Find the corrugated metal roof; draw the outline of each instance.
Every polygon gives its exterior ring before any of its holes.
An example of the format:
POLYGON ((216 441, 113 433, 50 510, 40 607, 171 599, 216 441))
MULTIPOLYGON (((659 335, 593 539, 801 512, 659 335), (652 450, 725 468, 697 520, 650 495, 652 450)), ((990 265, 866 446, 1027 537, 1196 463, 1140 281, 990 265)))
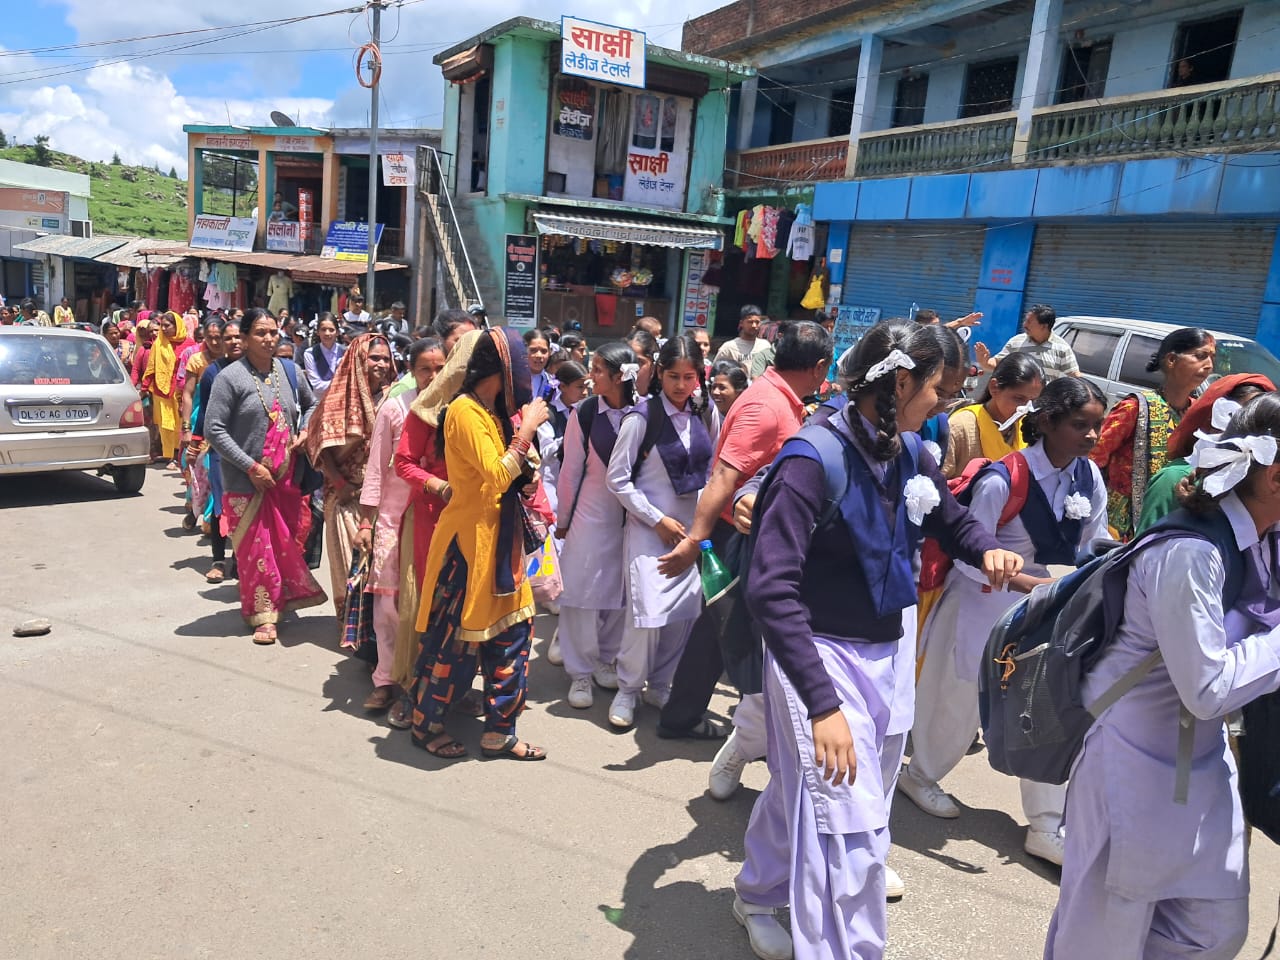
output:
POLYGON ((14 249, 57 256, 87 259, 91 259, 125 245, 132 238, 102 235, 88 238, 57 234, 47 234, 23 243, 14 245, 14 249))
POLYGON ((608 218, 544 212, 535 210, 531 215, 539 234, 558 234, 582 238, 607 240, 673 248, 685 248, 722 249, 723 235, 719 229, 653 220, 608 218))
POLYGON ((153 238, 135 238, 130 239, 124 245, 94 257, 96 261, 123 267, 139 268, 152 267, 168 268, 182 257, 153 254, 144 256, 140 250, 155 247, 157 243, 164 243, 153 238))
MULTIPOLYGON (((367 264, 359 261, 345 261, 317 256, 267 252, 243 252, 205 249, 186 246, 168 245, 161 241, 151 241, 149 245, 145 243, 138 252, 145 254, 158 254, 182 258, 188 257, 214 261, 266 267, 293 272, 300 271, 330 276, 351 277, 364 276, 367 271, 367 264)), ((405 264, 380 261, 376 265, 376 270, 408 269, 405 264)))

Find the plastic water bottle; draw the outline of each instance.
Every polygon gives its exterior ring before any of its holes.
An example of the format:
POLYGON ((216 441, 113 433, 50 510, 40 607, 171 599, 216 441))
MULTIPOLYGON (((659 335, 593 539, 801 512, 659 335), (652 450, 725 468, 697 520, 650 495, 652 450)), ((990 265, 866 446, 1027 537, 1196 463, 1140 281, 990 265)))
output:
POLYGON ((712 540, 704 540, 700 542, 701 554, 701 566, 700 570, 702 589, 707 605, 711 605, 721 598, 736 581, 735 577, 731 574, 714 552, 712 540))

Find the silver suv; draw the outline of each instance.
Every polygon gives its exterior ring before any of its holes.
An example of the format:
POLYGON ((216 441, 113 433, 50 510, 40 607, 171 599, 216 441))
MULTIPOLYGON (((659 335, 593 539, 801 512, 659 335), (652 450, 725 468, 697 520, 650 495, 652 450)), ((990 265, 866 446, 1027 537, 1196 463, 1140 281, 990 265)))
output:
POLYGON ((111 475, 119 494, 136 494, 143 486, 150 457, 150 439, 139 394, 109 343, 98 334, 75 329, 28 326, 0 327, 0 476, 67 470, 93 470, 111 475))
MULTIPOLYGON (((1120 318, 1087 316, 1070 316, 1057 319, 1053 332, 1066 340, 1075 353, 1082 375, 1094 382, 1107 396, 1110 405, 1130 394, 1158 387, 1161 381, 1158 373, 1149 373, 1144 369, 1165 336, 1175 330, 1188 325, 1120 318)), ((1217 352, 1213 378, 1234 373, 1261 373, 1280 386, 1280 362, 1264 347, 1252 339, 1209 329, 1215 335, 1217 352)))

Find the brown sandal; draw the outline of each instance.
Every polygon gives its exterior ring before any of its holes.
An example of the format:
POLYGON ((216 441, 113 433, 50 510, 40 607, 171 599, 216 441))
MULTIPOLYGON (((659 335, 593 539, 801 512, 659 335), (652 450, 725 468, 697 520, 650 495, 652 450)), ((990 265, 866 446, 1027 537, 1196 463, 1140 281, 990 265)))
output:
POLYGON ((215 561, 206 576, 206 582, 210 584, 217 584, 223 582, 226 577, 225 564, 221 561, 215 561))
POLYGON ((398 700, 398 688, 394 685, 377 686, 366 699, 363 704, 363 709, 370 712, 380 712, 388 709, 398 700))
POLYGON ((468 752, 467 747, 454 739, 445 732, 436 735, 429 741, 423 741, 415 737, 410 737, 413 745, 424 750, 433 756, 445 760, 457 760, 466 756, 468 752), (432 744, 436 744, 433 748, 432 744))
POLYGON ((253 643, 260 645, 270 645, 275 643, 277 639, 277 633, 274 625, 270 624, 264 624, 255 629, 253 636, 253 643))
POLYGON ((521 741, 512 733, 506 739, 501 747, 495 748, 482 747, 482 754, 489 759, 508 759, 528 762, 544 760, 547 756, 546 751, 529 743, 521 741), (519 753, 515 752, 517 747, 522 747, 523 751, 519 753))

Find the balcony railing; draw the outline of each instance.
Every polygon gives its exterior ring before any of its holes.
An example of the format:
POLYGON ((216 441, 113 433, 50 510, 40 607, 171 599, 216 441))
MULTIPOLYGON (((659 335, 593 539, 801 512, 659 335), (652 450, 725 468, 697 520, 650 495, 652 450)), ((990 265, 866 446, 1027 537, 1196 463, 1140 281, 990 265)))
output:
MULTIPOLYGON (((1188 152, 1235 152, 1252 150, 1280 142, 1280 72, 1243 82, 1210 84, 1041 108, 1033 112, 1025 165, 1144 156, 1184 155, 1188 152)), ((1012 168, 1016 114, 1003 113, 979 118, 867 132, 859 138, 854 179, 918 174, 1012 168)), ((731 156, 728 165, 738 188, 779 185, 791 181, 844 180, 849 141, 842 137, 793 143, 743 151, 731 156)))
POLYGON ((837 137, 741 151, 731 163, 735 170, 737 186, 741 188, 768 186, 781 181, 811 181, 843 179, 849 143, 848 136, 837 137))
POLYGON ((1247 84, 1203 85, 1145 95, 1044 108, 1034 113, 1027 160, 1034 163, 1172 153, 1193 150, 1233 151, 1277 141, 1280 77, 1247 84))
POLYGON ((855 177, 889 176, 917 172, 944 172, 962 169, 981 168, 1007 164, 1012 154, 1016 114, 1002 113, 979 118, 864 133, 859 139, 855 177))

